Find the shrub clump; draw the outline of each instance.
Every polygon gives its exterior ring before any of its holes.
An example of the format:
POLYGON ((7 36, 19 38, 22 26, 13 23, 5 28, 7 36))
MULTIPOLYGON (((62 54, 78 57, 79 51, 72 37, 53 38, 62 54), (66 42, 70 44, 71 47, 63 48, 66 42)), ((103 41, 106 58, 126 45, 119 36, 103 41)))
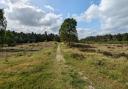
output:
POLYGON ((102 66, 106 63, 102 60, 97 60, 96 63, 96 65, 101 66, 102 66))
POLYGON ((125 52, 120 53, 116 54, 118 53, 115 53, 104 51, 101 52, 100 50, 99 53, 101 53, 106 56, 109 56, 115 58, 126 57, 128 60, 128 54, 124 53, 125 52))
POLYGON ((80 51, 85 52, 96 52, 96 50, 91 48, 88 48, 84 49, 86 48, 82 49, 83 48, 79 49, 80 51))
POLYGON ((72 52, 71 57, 78 60, 83 60, 85 58, 83 54, 73 53, 72 52))

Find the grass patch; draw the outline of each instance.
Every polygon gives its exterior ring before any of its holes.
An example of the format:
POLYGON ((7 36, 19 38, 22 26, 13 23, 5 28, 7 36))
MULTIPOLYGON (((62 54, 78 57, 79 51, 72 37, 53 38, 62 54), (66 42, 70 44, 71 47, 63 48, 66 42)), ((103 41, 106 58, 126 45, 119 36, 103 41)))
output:
POLYGON ((7 63, 6 63, 2 60, 0 60, 0 79, 0 89, 56 89, 55 87, 57 86, 55 81, 53 81, 56 77, 54 73, 53 64, 54 62, 53 58, 55 58, 56 54, 55 55, 56 51, 57 45, 53 43, 49 43, 49 46, 48 46, 44 48, 39 51, 36 52, 31 54, 31 56, 27 56, 30 54, 26 53, 26 55, 19 56, 15 55, 14 55, 8 58, 9 62, 7 63), (53 46, 50 46, 51 45, 53 46))
MULTIPOLYGON (((79 71, 83 71, 83 74, 88 77, 91 82, 92 80, 93 85, 95 88, 96 89, 127 89, 128 85, 127 84, 128 80, 127 73, 127 68, 128 62, 124 56, 124 53, 123 56, 120 52, 120 51, 115 53, 118 57, 115 57, 114 52, 113 54, 112 52, 118 49, 115 45, 114 47, 115 49, 108 48, 107 47, 100 44, 101 47, 106 47, 106 48, 102 48, 102 51, 100 48, 100 52, 101 51, 109 52, 109 50, 113 50, 109 53, 105 53, 105 55, 102 55, 102 54, 98 52, 99 48, 96 43, 95 45, 94 43, 94 47, 96 46, 95 50, 97 50, 96 52, 86 51, 77 51, 79 55, 80 54, 82 53, 86 60, 81 60, 83 61, 77 60, 73 60, 78 58, 71 55, 74 54, 74 50, 73 48, 69 48, 65 46, 63 46, 63 50, 64 56, 67 62, 67 65, 69 65, 73 67, 77 70, 79 71)), ((76 49, 82 49, 82 47, 80 48, 81 47, 77 48, 76 46, 76 49)), ((125 55, 127 53, 124 51, 125 55)), ((123 50, 126 50, 124 49, 123 47, 123 50)))

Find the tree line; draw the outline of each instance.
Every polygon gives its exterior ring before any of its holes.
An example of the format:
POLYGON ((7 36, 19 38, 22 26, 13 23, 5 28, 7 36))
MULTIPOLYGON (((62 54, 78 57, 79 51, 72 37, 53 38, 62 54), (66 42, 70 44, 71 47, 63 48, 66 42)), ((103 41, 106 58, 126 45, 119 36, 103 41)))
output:
POLYGON ((54 34, 50 33, 52 34, 47 34, 47 32, 46 32, 43 34, 38 34, 31 32, 33 33, 26 33, 20 32, 20 33, 13 31, 6 30, 8 31, 4 30, 0 30, 0 44, 7 44, 9 46, 15 46, 16 44, 27 43, 34 43, 38 42, 51 41, 60 41, 60 39, 58 35, 54 34))
POLYGON ((24 43, 40 42, 47 41, 59 41, 67 43, 70 47, 71 43, 76 42, 84 42, 82 43, 89 42, 110 42, 114 43, 119 42, 117 43, 121 42, 125 42, 128 43, 128 33, 112 35, 111 34, 94 36, 90 36, 80 40, 78 40, 78 34, 76 29, 77 23, 76 19, 70 18, 65 19, 61 26, 59 30, 59 35, 54 34, 50 33, 52 34, 47 34, 47 32, 46 32, 43 34, 38 34, 31 32, 33 33, 25 33, 21 32, 19 33, 12 31, 6 30, 7 24, 6 17, 5 19, 3 9, 0 9, 0 45, 6 44, 10 46, 13 45, 24 43))
POLYGON ((13 31, 2 29, 0 31, 0 44, 2 45, 4 44, 5 46, 5 44, 9 46, 14 46, 18 44, 27 43, 34 43, 48 41, 55 41, 59 42, 60 41, 68 43, 69 46, 71 43, 72 42, 78 42, 78 37, 76 27, 77 23, 75 19, 71 18, 69 18, 65 19, 65 20, 61 26, 61 27, 59 31, 59 35, 55 34, 47 34, 47 32, 46 32, 43 34, 38 34, 31 32, 33 33, 26 33, 20 32, 20 33, 13 31))
POLYGON ((48 41, 60 41, 60 39, 59 35, 54 34, 50 33, 52 34, 47 34, 47 32, 46 32, 43 34, 38 34, 31 32, 33 33, 24 33, 22 32, 18 33, 14 31, 12 31, 6 30, 7 25, 7 21, 4 15, 4 13, 3 9, 0 9, 0 46, 4 47, 2 46, 6 45, 11 46, 15 46, 16 44, 27 43, 39 42, 48 41))
POLYGON ((77 24, 76 20, 72 18, 69 18, 65 19, 61 26, 60 30, 59 31, 59 35, 54 34, 50 33, 52 34, 47 34, 47 32, 46 32, 43 34, 38 34, 31 32, 33 33, 24 33, 22 32, 18 33, 14 31, 12 31, 6 30, 7 24, 6 18, 4 17, 4 13, 3 9, 0 9, 0 45, 2 45, 2 48, 6 43, 6 45, 11 46, 13 46, 17 44, 26 43, 38 42, 49 41, 60 41, 68 43, 70 46, 71 42, 78 42, 78 36, 76 28, 77 24))
POLYGON ((118 43, 122 43, 120 42, 124 43, 122 42, 128 43, 128 33, 124 33, 122 34, 117 34, 113 35, 109 34, 105 35, 94 36, 90 36, 80 40, 80 42, 85 42, 83 43, 88 42, 105 42, 103 43, 109 42, 107 43, 111 42, 109 43, 115 43, 113 42, 118 43))
POLYGON ((34 43, 48 41, 55 41, 59 42, 59 41, 63 42, 68 43, 69 46, 72 42, 78 42, 78 36, 76 28, 77 23, 75 19, 71 18, 66 18, 68 19, 65 19, 61 26, 60 30, 59 31, 59 35, 55 34, 47 34, 47 32, 46 32, 43 34, 38 34, 31 32, 33 33, 26 33, 20 32, 20 33, 13 31, 7 30, 4 28, 5 29, 0 29, 0 45, 3 45, 14 46, 18 44, 27 43, 34 43))

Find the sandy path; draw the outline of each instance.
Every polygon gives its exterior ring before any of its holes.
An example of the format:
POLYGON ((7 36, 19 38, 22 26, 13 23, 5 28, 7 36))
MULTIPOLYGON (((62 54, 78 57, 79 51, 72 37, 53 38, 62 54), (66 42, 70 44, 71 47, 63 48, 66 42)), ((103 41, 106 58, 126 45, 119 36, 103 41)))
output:
POLYGON ((65 60, 61 51, 61 48, 59 43, 57 48, 56 55, 56 59, 54 63, 54 66, 56 70, 55 71, 56 77, 57 75, 56 80, 59 82, 57 83, 61 85, 57 86, 57 89, 62 89, 60 88, 67 89, 72 89, 72 86, 71 85, 66 83, 66 82, 63 81, 64 76, 63 73, 64 72, 68 73, 68 69, 64 67, 67 66, 65 64, 65 60))
MULTIPOLYGON (((64 68, 66 67, 71 68, 71 65, 70 67, 67 65, 65 65, 65 60, 61 51, 60 43, 57 48, 56 56, 56 60, 55 64, 57 68, 56 72, 58 73, 56 73, 58 77, 58 79, 61 83, 63 81, 59 80, 63 78, 62 77, 61 72, 62 72, 67 69, 64 68), (58 66, 59 67, 57 67, 57 66, 58 66)), ((86 89, 96 89, 92 86, 92 82, 89 83, 91 84, 87 87, 86 85, 86 89)), ((81 75, 82 78, 83 76, 83 80, 88 80, 88 78, 84 76, 83 75, 82 71, 80 75, 81 75)), ((68 89, 72 89, 72 86, 70 85, 68 85, 68 89)))
POLYGON ((57 50, 56 56, 56 60, 59 62, 65 62, 64 58, 61 52, 60 44, 59 43, 57 50))

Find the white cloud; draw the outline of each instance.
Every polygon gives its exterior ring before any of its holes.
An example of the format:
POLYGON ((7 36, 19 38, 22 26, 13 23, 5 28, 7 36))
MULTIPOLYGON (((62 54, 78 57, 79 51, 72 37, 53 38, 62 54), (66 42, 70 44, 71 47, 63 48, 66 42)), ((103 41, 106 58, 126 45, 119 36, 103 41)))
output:
MULTIPOLYGON (((100 33, 119 33, 128 32, 128 12, 127 14, 128 10, 128 0, 117 0, 119 1, 115 0, 101 0, 100 4, 98 5, 93 4, 83 13, 79 16, 74 16, 80 21, 89 21, 93 19, 98 18, 101 22, 101 26, 100 31, 102 32, 99 32, 100 33)), ((98 33, 97 31, 97 35, 98 33)))
POLYGON ((86 10, 86 11, 79 16, 77 16, 77 18, 79 21, 83 20, 90 21, 90 20, 98 17, 99 15, 99 9, 97 5, 93 4, 86 10))
POLYGON ((44 15, 45 17, 45 13, 42 11, 33 7, 29 6, 21 8, 12 8, 14 9, 10 12, 8 12, 8 18, 12 20, 20 22, 19 23, 19 24, 31 26, 41 26, 42 24, 40 21, 41 17, 42 19, 44 15))
POLYGON ((115 0, 102 0, 101 5, 100 3, 99 8, 101 15, 102 16, 100 16, 103 22, 102 27, 102 29, 108 30, 112 30, 116 29, 114 30, 119 30, 119 29, 123 31, 123 30, 127 29, 128 32, 128 23, 127 25, 128 21, 128 12, 127 14, 128 10, 128 4, 127 6, 128 0, 117 0, 119 1, 115 0))
POLYGON ((0 8, 5 8, 5 13, 8 23, 8 29, 17 31, 18 32, 22 32, 20 31, 26 32, 30 32, 43 33, 45 31, 56 33, 58 32, 60 25, 62 21, 62 16, 59 14, 55 14, 55 12, 54 11, 50 12, 48 12, 44 10, 32 5, 32 4, 29 3, 29 0, 1 0, 0 3, 0 5, 4 5, 1 7, 0 8))
MULTIPOLYGON (((50 5, 46 5, 45 4, 44 9, 37 8, 39 7, 34 6, 30 3, 28 2, 31 0, 0 0, 0 8, 5 8, 5 13, 8 23, 8 29, 14 30, 20 32, 20 31, 27 32, 31 32, 42 33, 47 30, 49 32, 57 33, 59 28, 61 24, 63 19, 62 15, 58 14, 55 13, 55 9, 51 6, 50 5), (48 8, 51 11, 47 11, 48 8)), ((128 32, 128 10, 128 0, 101 0, 100 4, 98 5, 92 4, 86 11, 82 13, 78 16, 76 15, 72 15, 79 21, 86 21, 88 22, 94 19, 98 18, 101 22, 101 28, 100 26, 99 30, 94 30, 90 28, 78 28, 79 37, 81 38, 92 35, 110 33, 117 33, 128 32)))
POLYGON ((90 36, 92 36, 93 34, 93 36, 97 35, 97 31, 93 29, 87 28, 77 28, 78 34, 78 35, 80 39, 83 38, 90 36))
POLYGON ((44 7, 52 11, 56 11, 55 10, 52 6, 48 5, 45 5, 44 7))

